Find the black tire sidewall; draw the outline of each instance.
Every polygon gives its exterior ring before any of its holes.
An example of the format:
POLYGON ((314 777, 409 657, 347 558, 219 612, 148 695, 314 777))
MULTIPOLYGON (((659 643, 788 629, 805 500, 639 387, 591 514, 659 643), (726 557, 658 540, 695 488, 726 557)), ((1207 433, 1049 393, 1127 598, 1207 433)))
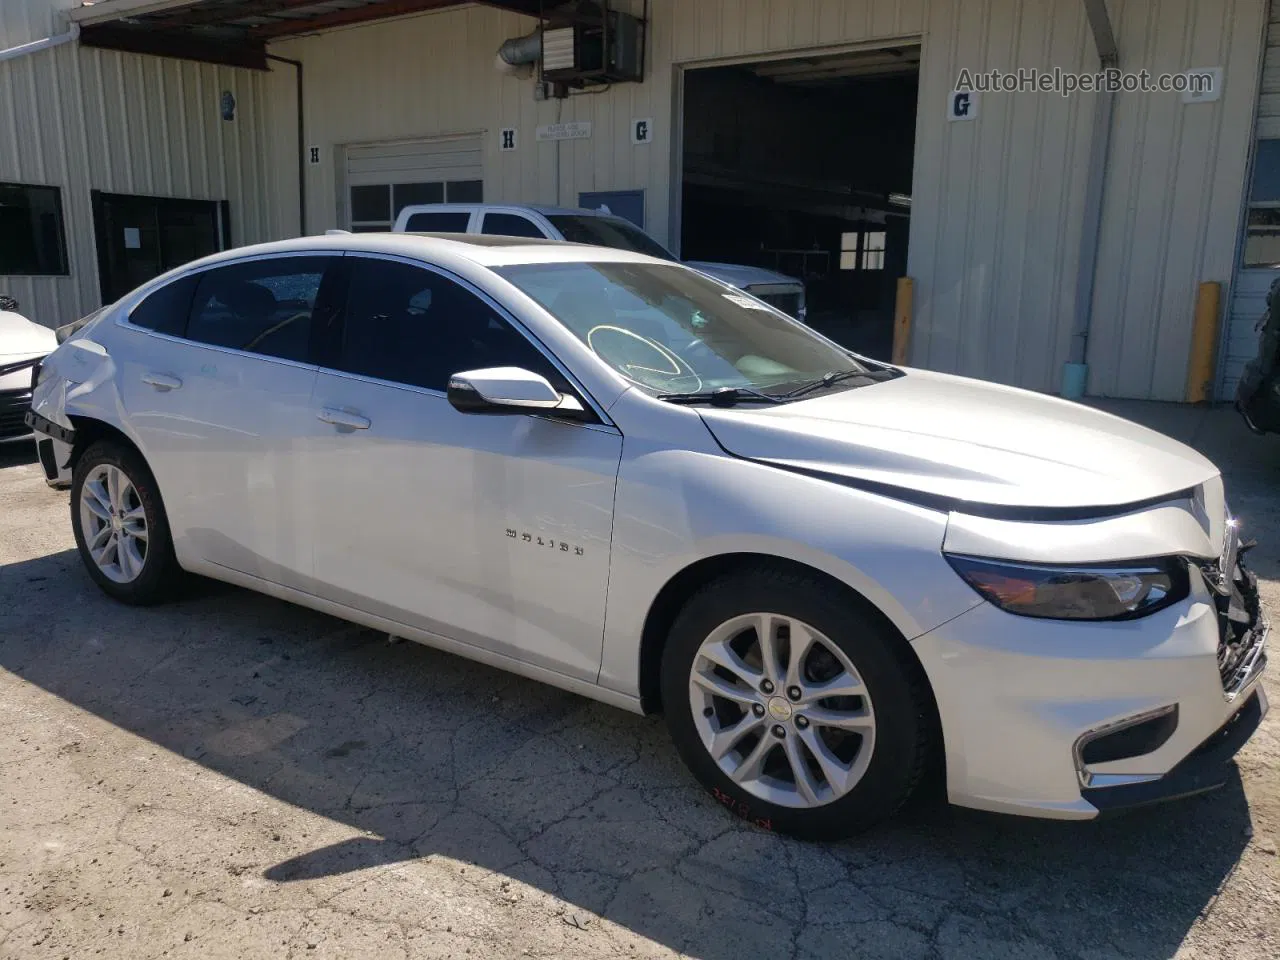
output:
POLYGON ((814 578, 767 569, 718 580, 692 596, 677 618, 665 647, 662 665, 662 691, 665 717, 676 747, 691 770, 717 801, 740 817, 760 826, 806 839, 837 839, 859 832, 892 815, 905 803, 923 773, 928 750, 929 709, 903 638, 874 611, 814 578), (690 671, 699 645, 718 626, 737 615, 764 611, 796 618, 819 630, 849 657, 868 689, 877 724, 872 759, 862 779, 842 798, 819 808, 797 809, 771 804, 745 791, 719 768, 704 746, 693 720, 688 688, 690 671))
POLYGON ((75 466, 70 494, 71 521, 77 547, 89 575, 104 592, 116 599, 132 604, 147 605, 159 602, 166 598, 171 587, 176 566, 167 519, 155 480, 144 461, 137 453, 121 444, 102 441, 94 444, 80 457, 75 466), (89 553, 80 515, 80 500, 84 483, 92 470, 103 463, 115 466, 128 477, 138 495, 146 516, 148 536, 147 550, 142 572, 130 583, 118 583, 107 577, 98 567, 89 553))

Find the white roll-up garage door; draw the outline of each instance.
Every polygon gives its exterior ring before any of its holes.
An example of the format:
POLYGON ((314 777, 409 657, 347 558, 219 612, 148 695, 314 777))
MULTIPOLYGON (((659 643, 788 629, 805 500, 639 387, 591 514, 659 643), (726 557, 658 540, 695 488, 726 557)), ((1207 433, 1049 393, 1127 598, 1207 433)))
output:
POLYGON ((1232 399, 1245 364, 1255 356, 1258 341, 1255 326, 1265 309, 1265 298, 1270 285, 1280 274, 1280 0, 1271 0, 1257 117, 1257 135, 1244 238, 1229 305, 1225 360, 1221 366, 1223 379, 1219 399, 1232 399))
POLYGON ((358 232, 389 230, 400 210, 409 204, 483 201, 482 136, 458 137, 347 146, 346 151, 346 221, 349 228, 358 232))

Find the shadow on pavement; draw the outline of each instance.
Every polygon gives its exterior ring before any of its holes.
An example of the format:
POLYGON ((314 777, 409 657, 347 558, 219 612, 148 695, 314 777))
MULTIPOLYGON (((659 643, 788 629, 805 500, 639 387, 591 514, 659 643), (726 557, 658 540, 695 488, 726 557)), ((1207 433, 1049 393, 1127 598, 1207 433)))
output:
POLYGON ((35 442, 25 440, 0 443, 0 469, 23 465, 39 463, 35 442))
POLYGON ((714 960, 770 955, 807 957, 844 956, 857 945, 902 956, 1079 955, 1170 956, 1233 869, 1247 841, 1248 812, 1239 780, 1214 795, 1098 823, 1037 822, 927 806, 852 842, 809 845, 764 833, 733 819, 698 789, 681 767, 659 720, 639 718, 412 643, 390 644, 381 635, 238 589, 208 584, 167 608, 136 610, 109 602, 93 588, 72 550, 0 568, 0 667, 144 739, 269 795, 356 827, 368 834, 253 868, 269 881, 297 882, 441 854, 528 883, 679 951, 714 960))

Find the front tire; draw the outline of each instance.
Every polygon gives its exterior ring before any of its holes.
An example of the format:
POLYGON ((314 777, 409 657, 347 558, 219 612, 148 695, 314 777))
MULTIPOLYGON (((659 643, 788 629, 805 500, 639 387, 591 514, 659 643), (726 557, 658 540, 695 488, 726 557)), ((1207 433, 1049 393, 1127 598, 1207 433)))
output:
POLYGON ((662 658, 662 691, 665 717, 676 747, 696 777, 722 805, 755 824, 806 839, 838 839, 857 833, 896 813, 919 784, 934 746, 935 716, 923 673, 902 639, 873 609, 812 575, 764 566, 714 581, 690 598, 675 621, 662 658))
POLYGON ((79 459, 74 467, 70 498, 72 526, 79 553, 92 579, 109 596, 129 604, 150 606, 171 596, 179 571, 173 549, 167 519, 155 479, 139 454, 124 444, 108 440, 94 443, 79 459))

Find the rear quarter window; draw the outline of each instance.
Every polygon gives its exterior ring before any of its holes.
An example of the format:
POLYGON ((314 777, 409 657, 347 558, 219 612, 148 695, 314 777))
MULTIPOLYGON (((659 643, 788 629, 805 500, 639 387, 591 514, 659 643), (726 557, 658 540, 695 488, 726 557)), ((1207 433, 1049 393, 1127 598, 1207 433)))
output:
POLYGON ((174 280, 155 290, 134 307, 128 318, 132 325, 175 336, 182 336, 185 330, 195 292, 200 280, 200 274, 192 274, 174 280))

